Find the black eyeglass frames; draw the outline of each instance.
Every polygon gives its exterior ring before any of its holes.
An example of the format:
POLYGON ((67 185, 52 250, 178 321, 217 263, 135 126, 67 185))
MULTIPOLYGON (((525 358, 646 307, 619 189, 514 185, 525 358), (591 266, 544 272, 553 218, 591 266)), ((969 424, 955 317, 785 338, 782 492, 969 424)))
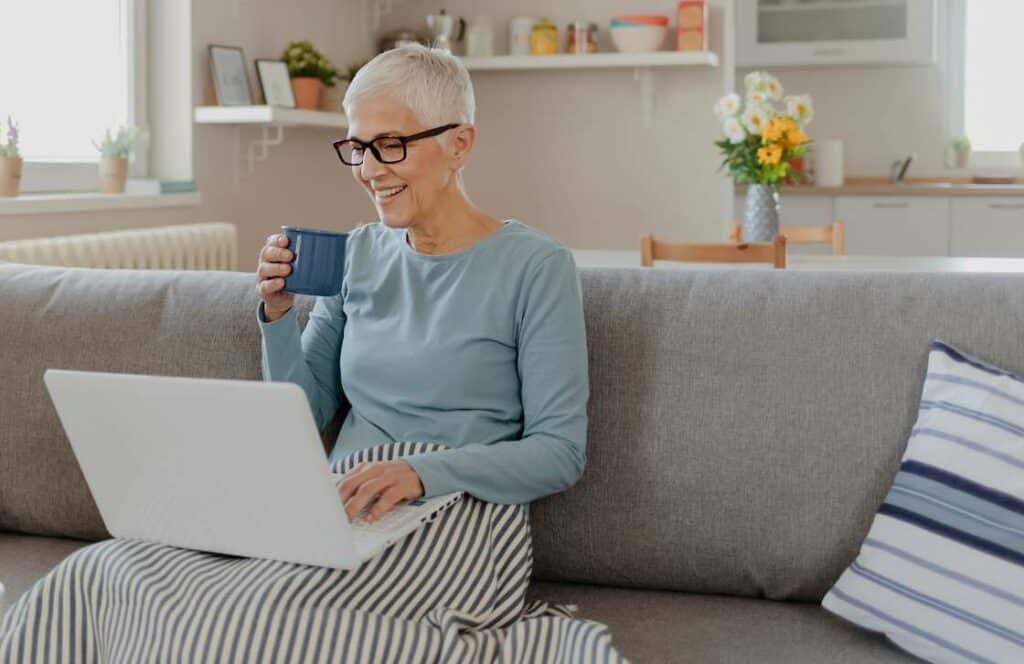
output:
POLYGON ((381 136, 368 142, 364 142, 354 138, 341 139, 333 142, 333 146, 341 161, 348 166, 357 166, 363 163, 364 155, 366 148, 370 150, 378 162, 385 164, 392 164, 402 162, 407 156, 407 144, 414 141, 439 135, 461 125, 458 123, 444 125, 407 136, 381 136))

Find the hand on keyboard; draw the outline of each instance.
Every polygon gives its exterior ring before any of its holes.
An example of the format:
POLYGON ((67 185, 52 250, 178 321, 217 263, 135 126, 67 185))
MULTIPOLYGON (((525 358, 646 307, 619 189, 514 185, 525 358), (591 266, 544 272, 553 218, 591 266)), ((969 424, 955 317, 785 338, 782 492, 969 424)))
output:
POLYGON ((419 498, 423 495, 424 489, 419 477, 414 468, 405 460, 397 460, 366 463, 360 464, 345 474, 337 488, 351 522, 361 515, 366 521, 371 523, 378 520, 397 506, 407 501, 419 498))

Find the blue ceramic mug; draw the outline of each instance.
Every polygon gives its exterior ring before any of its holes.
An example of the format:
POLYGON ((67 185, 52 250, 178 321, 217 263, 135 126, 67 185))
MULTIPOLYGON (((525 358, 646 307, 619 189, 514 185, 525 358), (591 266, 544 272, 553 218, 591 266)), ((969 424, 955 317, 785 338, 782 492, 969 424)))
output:
POLYGON ((290 262, 291 271, 285 278, 284 290, 291 293, 324 296, 333 296, 341 291, 345 261, 345 251, 348 234, 308 228, 286 226, 281 226, 282 233, 289 238, 288 249, 293 252, 293 258, 290 262))

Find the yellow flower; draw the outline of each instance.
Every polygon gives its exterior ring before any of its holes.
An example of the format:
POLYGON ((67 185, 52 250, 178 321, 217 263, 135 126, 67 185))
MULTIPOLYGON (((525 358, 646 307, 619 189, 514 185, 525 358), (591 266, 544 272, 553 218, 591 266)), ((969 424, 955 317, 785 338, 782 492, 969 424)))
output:
POLYGON ((796 147, 808 141, 809 139, 808 135, 798 128, 794 128, 786 133, 786 139, 787 147, 796 147))
POLYGON ((775 117, 770 120, 765 127, 762 133, 762 142, 765 144, 783 139, 782 138, 785 132, 784 119, 780 117, 775 117))
POLYGON ((757 154, 758 159, 762 164, 769 165, 773 165, 778 164, 781 159, 783 151, 782 147, 779 145, 768 145, 758 149, 757 154))

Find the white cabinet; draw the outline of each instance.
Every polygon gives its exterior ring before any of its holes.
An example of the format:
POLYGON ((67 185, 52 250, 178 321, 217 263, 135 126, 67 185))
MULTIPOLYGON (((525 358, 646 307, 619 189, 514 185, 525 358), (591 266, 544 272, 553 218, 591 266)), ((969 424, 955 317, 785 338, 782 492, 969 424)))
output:
POLYGON ((738 66, 889 64, 933 64, 936 58, 936 6, 934 0, 739 0, 736 4, 736 57, 738 66))
POLYGON ((1024 198, 1018 197, 1000 198, 958 198, 952 200, 951 213, 951 255, 956 256, 1024 257, 1024 198))
POLYGON ((858 196, 840 196, 835 198, 835 216, 845 223, 846 254, 853 255, 949 256, 950 220, 949 199, 932 197, 858 196))

